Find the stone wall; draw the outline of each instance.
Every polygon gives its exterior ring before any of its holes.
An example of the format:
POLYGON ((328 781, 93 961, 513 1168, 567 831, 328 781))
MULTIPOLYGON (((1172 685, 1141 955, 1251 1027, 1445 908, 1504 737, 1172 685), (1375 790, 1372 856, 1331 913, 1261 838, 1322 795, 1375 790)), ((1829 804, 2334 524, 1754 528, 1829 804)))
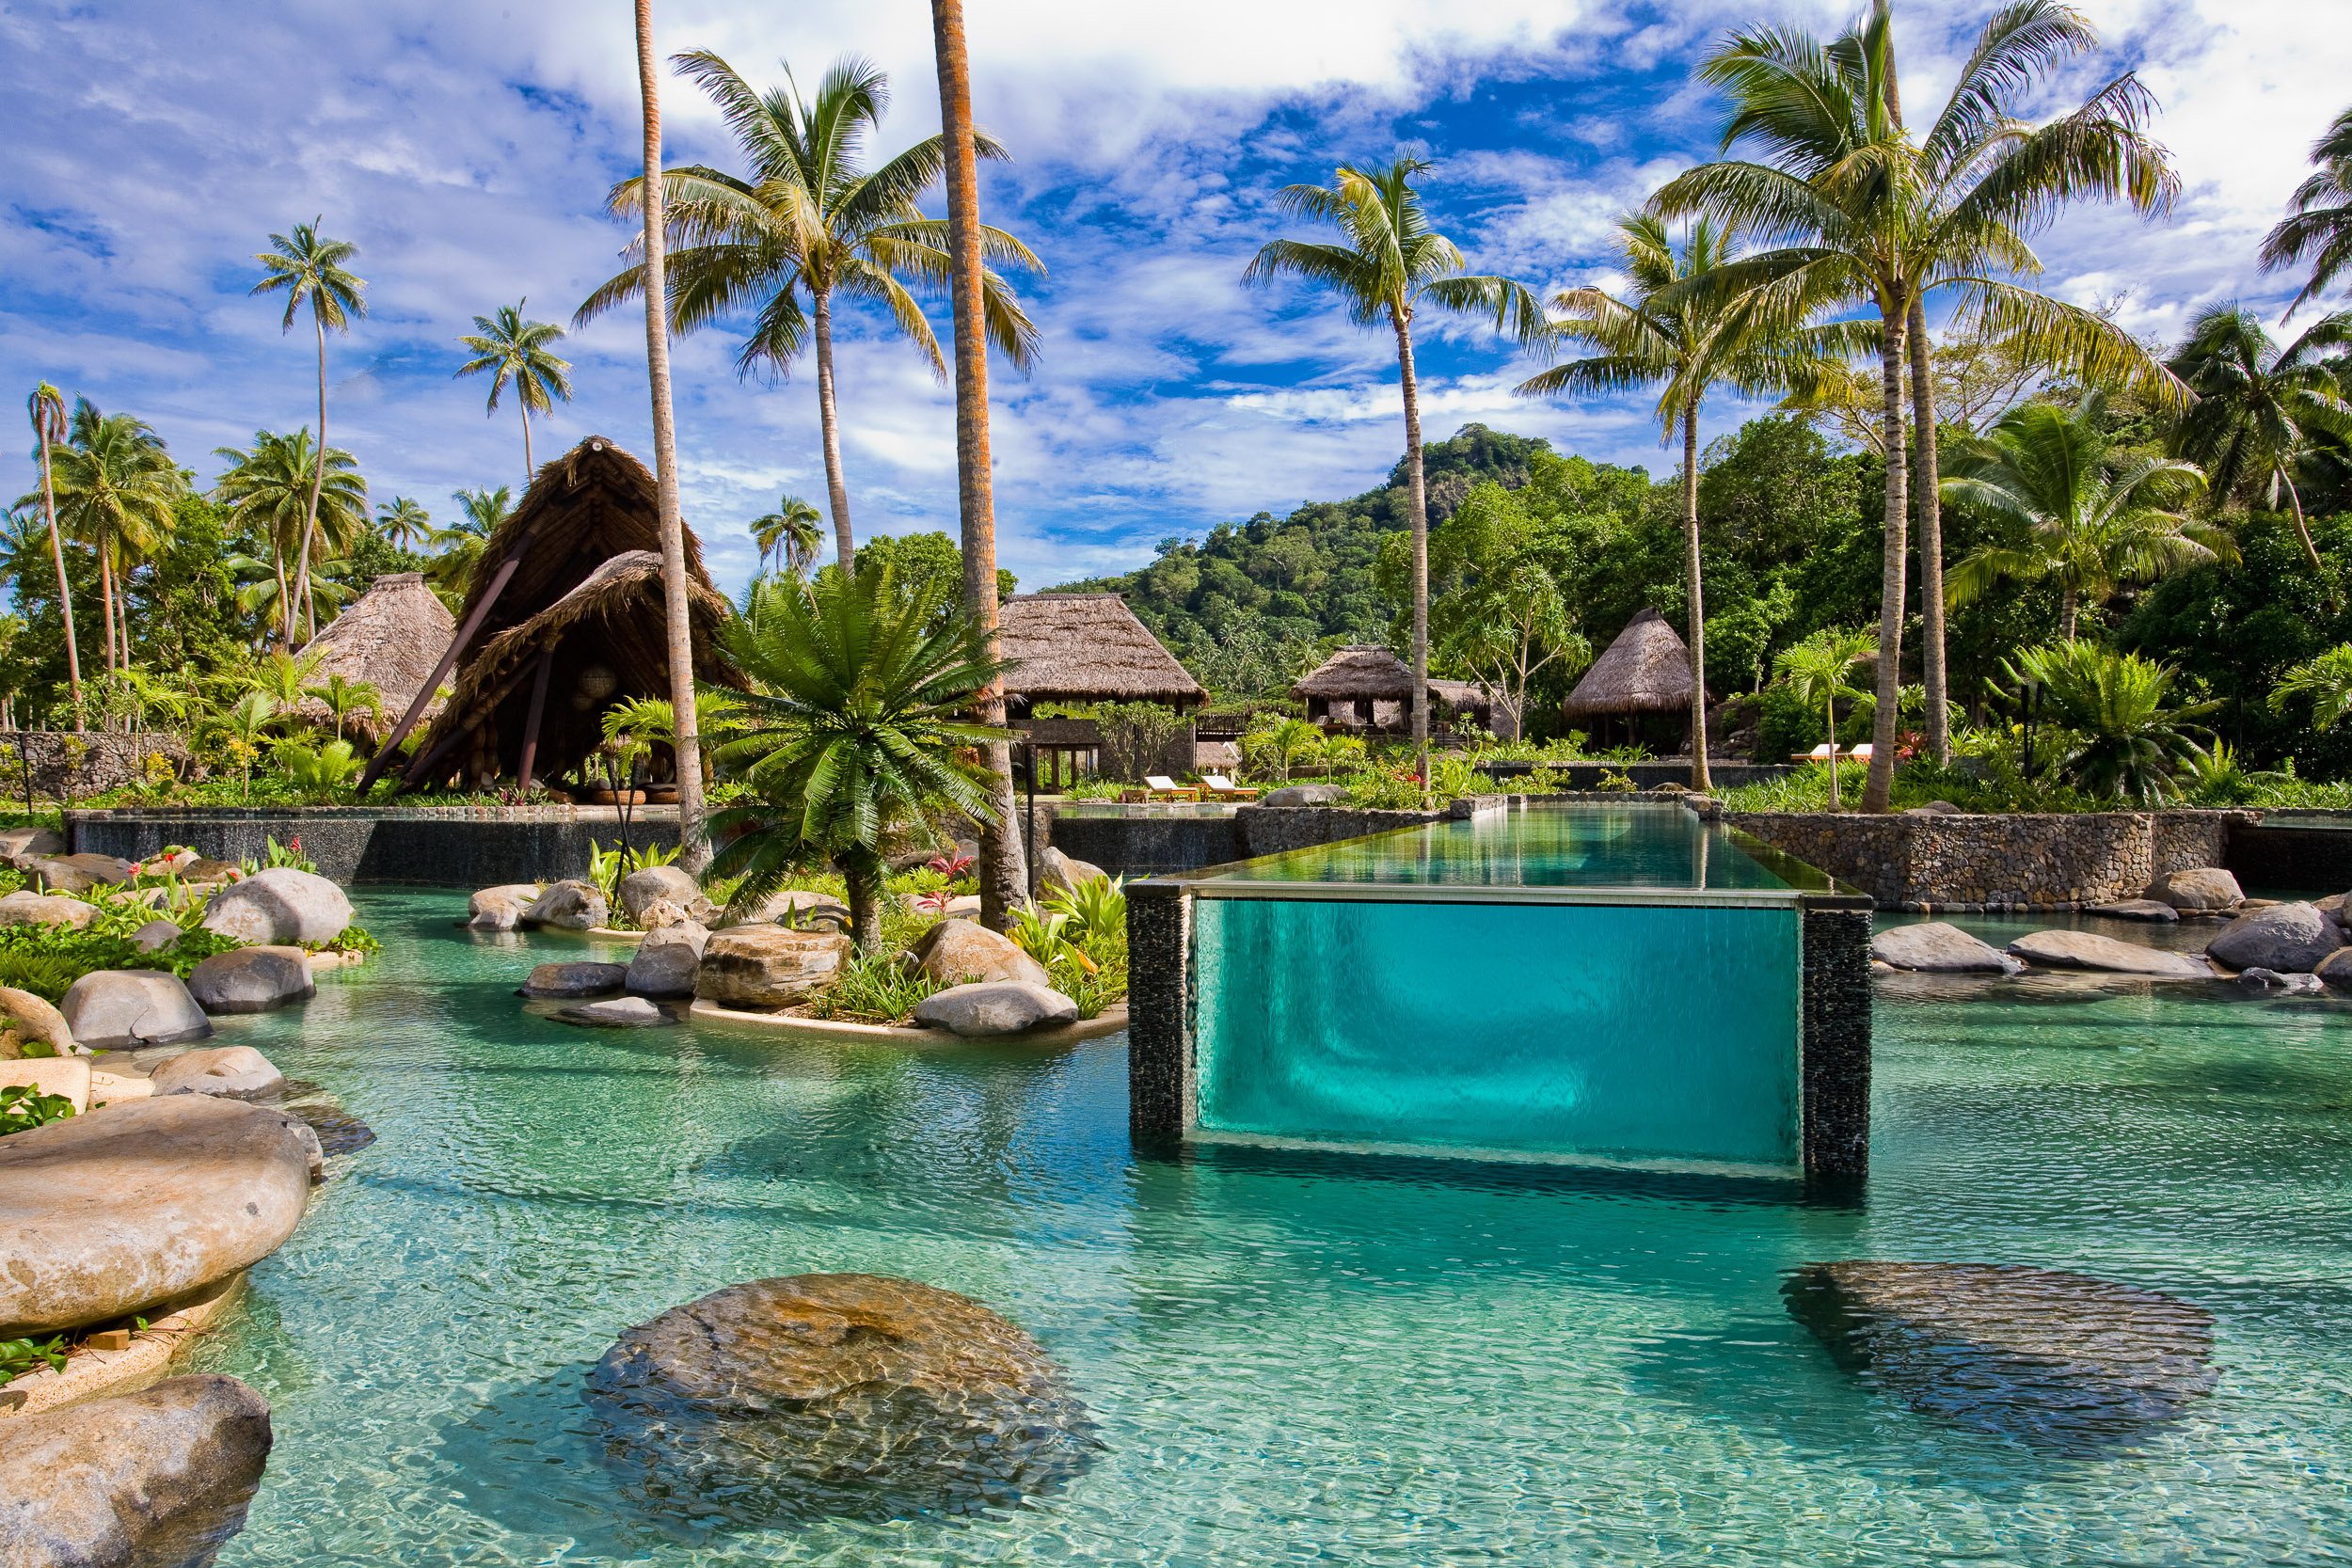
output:
POLYGON ((56 801, 91 795, 147 781, 147 757, 157 753, 170 760, 180 777, 190 776, 190 755, 184 737, 172 732, 145 731, 129 734, 17 731, 0 733, 0 794, 22 801, 24 788, 24 768, 30 767, 34 797, 56 801))
MULTIPOLYGON (((586 874, 593 841, 609 849, 622 841, 619 816, 613 808, 547 806, 519 808, 463 807, 72 811, 66 815, 70 847, 139 860, 176 844, 219 859, 263 858, 269 839, 287 845, 297 837, 323 875, 343 882, 394 882, 473 888, 513 882, 551 880, 586 874)), ((675 847, 679 839, 675 807, 632 810, 628 836, 630 845, 675 847)))

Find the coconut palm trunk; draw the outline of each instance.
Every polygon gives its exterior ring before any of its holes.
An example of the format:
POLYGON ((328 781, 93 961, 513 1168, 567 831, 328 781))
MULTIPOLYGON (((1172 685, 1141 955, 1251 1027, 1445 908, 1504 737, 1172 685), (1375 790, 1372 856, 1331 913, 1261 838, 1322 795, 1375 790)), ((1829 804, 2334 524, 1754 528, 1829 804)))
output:
POLYGON ((1428 553, 1426 495, 1416 372, 1410 331, 1410 310, 1391 306, 1391 314, 1397 340, 1406 425, 1411 547, 1412 636, 1412 741, 1425 805, 1429 793, 1431 773, 1428 680, 1428 553))
POLYGON ((525 486, 530 483, 535 470, 532 456, 532 442, 529 422, 529 399, 524 397, 518 397, 526 458, 525 486))
POLYGON ((75 733, 83 732, 82 693, 77 643, 69 582, 57 524, 50 449, 62 418, 61 399, 44 382, 33 396, 34 424, 39 441, 44 511, 57 582, 68 664, 70 690, 75 711, 75 733))
POLYGON ((817 356, 821 437, 831 514, 834 529, 838 562, 846 573, 853 568, 853 537, 840 445, 836 403, 830 291, 814 291, 813 325, 817 356))
POLYGON ((1900 687, 1900 657, 1905 610, 1909 530, 1906 450, 1903 432, 1906 335, 1909 301, 1899 299, 1883 304, 1883 432, 1886 467, 1884 492, 1882 594, 1872 753, 1860 809, 1872 813, 1886 812, 1890 803, 1900 687))
MULTIPOLYGON (((291 648, 294 641, 294 617, 298 612, 307 614, 310 566, 314 541, 327 451, 325 369, 325 319, 314 311, 316 341, 318 437, 317 460, 306 512, 305 525, 295 572, 294 601, 285 605, 282 620, 285 643, 291 648)), ((315 616, 308 616, 310 635, 315 636, 315 616)))
POLYGON ((1686 642, 1692 681, 1690 740, 1692 755, 1691 788, 1702 794, 1710 791, 1706 715, 1703 580, 1698 508, 1697 466, 1699 454, 1696 404, 1683 412, 1683 517, 1685 536, 1688 604, 1686 642))
POLYGON ((651 0, 636 0, 634 10, 644 127, 644 299, 647 355, 657 471, 659 522, 666 615, 666 645, 674 721, 673 738, 680 818, 680 865, 698 878, 708 861, 697 727, 688 577, 678 487, 676 451, 668 345, 664 223, 658 74, 652 32, 651 0))
MULTIPOLYGON (((970 95, 969 67, 961 0, 930 0, 941 98, 951 270, 960 505, 966 612, 980 630, 984 657, 997 657, 997 583, 990 471, 982 243, 970 95)), ((1001 931, 1009 924, 1011 911, 1026 898, 1026 867, 1010 774, 1010 743, 997 740, 985 747, 990 816, 980 826, 978 865, 983 925, 1001 931)), ((1001 726, 1006 712, 1002 675, 993 675, 976 696, 976 718, 983 724, 1001 726)), ((842 543, 847 552, 846 514, 841 514, 842 543)))
POLYGON ((1922 672, 1926 701, 1926 737, 1931 755, 1938 766, 1949 766, 1951 752, 1947 711, 1944 575, 1941 558, 1940 500, 1940 465, 1931 344, 1927 332, 1923 301, 1915 298, 1910 310, 1908 331, 1916 467, 1910 488, 1919 499, 1916 540, 1921 568, 1920 594, 1923 612, 1922 672))

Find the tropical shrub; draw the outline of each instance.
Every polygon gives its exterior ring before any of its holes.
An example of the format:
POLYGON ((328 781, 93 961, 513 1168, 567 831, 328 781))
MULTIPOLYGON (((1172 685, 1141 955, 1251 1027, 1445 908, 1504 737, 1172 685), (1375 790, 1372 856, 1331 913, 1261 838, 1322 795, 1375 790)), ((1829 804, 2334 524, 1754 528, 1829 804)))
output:
POLYGON ((72 1100, 67 1096, 44 1094, 29 1085, 0 1086, 0 1135, 24 1131, 51 1122, 69 1118, 75 1115, 72 1100))
POLYGON ((2203 758, 2202 748, 2190 737, 2191 721, 2214 710, 2218 703, 2174 705, 2169 702, 2176 675, 2169 666, 2077 640, 2027 650, 2015 661, 2019 673, 2044 688, 2052 719, 2072 734, 2063 741, 2058 765, 2064 779, 2089 793, 2153 807, 2178 796, 2175 775, 2203 758))

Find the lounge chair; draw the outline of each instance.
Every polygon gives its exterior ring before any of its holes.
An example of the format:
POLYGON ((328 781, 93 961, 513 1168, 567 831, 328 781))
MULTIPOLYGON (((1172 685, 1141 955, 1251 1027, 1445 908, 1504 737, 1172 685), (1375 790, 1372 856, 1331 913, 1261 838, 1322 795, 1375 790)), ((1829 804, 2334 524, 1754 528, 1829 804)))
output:
POLYGON ((1170 777, 1164 775, 1147 775, 1145 781, 1150 800, 1168 799, 1180 800, 1198 801, 1200 793, 1199 789, 1179 784, 1170 777))
POLYGON ((1807 752, 1792 756, 1791 761, 1799 763, 1826 763, 1830 758, 1834 749, 1830 743, 1825 742, 1817 746, 1807 752))
POLYGON ((1215 774, 1202 775, 1202 789, 1207 795, 1222 800, 1251 800, 1259 797, 1261 790, 1237 785, 1225 776, 1215 774))

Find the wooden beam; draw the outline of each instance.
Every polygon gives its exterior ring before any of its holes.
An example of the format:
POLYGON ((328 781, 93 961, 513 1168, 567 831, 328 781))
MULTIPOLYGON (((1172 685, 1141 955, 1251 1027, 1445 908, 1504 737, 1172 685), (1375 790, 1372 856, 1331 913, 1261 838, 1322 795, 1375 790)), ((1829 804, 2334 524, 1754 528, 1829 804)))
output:
POLYGON ((524 790, 531 788, 546 700, 549 685, 556 645, 551 641, 542 654, 534 679, 528 707, 524 736, 517 774, 518 787, 524 790))
MULTIPOLYGON (((358 786, 362 795, 388 770, 401 742, 405 738, 514 576, 533 539, 535 525, 523 531, 511 552, 501 563, 481 601, 467 617, 430 676, 421 688, 405 713, 372 759, 358 786)), ((404 774, 405 779, 414 775, 413 768, 404 774)))

